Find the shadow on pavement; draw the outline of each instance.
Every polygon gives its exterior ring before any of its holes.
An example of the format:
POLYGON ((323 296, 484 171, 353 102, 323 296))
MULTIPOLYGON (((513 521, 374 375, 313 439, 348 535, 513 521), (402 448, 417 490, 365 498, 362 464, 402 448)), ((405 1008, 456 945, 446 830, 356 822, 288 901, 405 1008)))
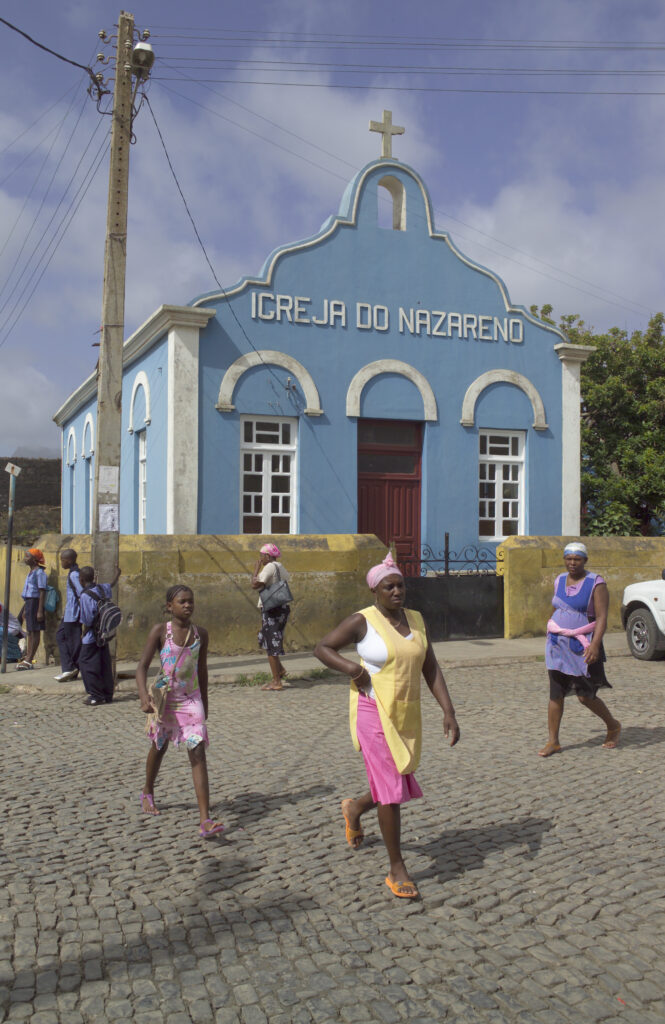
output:
MULTIPOLYGON (((335 787, 328 785, 314 785, 302 790, 290 790, 275 795, 256 791, 250 791, 233 798, 223 799, 211 799, 211 809, 218 818, 233 817, 238 823, 229 826, 229 831, 236 831, 259 821, 269 814, 280 811, 285 804, 291 806, 305 800, 327 797, 335 791, 335 787)), ((191 810, 192 800, 169 802, 169 807, 191 810)))
POLYGON ((528 845, 528 851, 523 855, 529 859, 536 855, 542 842, 543 835, 551 829, 554 823, 550 818, 528 818, 482 827, 444 831, 439 838, 424 844, 416 843, 403 845, 431 858, 433 862, 431 868, 412 874, 414 880, 436 876, 441 883, 448 882, 467 871, 480 868, 489 854, 514 846, 528 845))
MULTIPOLYGON (((665 727, 659 726, 653 727, 639 726, 622 727, 619 750, 623 747, 643 747, 665 742, 665 727)), ((601 734, 589 740, 573 744, 562 743, 563 752, 579 749, 601 747, 605 737, 601 734)))

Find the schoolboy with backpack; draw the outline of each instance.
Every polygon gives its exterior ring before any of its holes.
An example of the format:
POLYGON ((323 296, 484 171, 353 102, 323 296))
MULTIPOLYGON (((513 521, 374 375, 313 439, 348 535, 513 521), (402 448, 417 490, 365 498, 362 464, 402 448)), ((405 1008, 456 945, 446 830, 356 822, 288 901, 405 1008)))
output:
POLYGON ((81 586, 77 561, 77 552, 70 547, 60 551, 60 563, 62 568, 67 571, 66 594, 64 613, 56 634, 56 640, 60 654, 61 670, 54 678, 59 682, 65 682, 76 679, 79 673, 78 662, 81 644, 80 604, 81 586))
POLYGON ((79 577, 82 588, 80 600, 80 610, 83 635, 79 660, 79 668, 87 695, 84 704, 93 707, 112 703, 114 683, 111 658, 107 642, 114 637, 122 618, 122 612, 112 601, 112 590, 119 578, 122 570, 118 567, 111 583, 95 583, 95 573, 93 567, 85 566, 80 571, 79 577))

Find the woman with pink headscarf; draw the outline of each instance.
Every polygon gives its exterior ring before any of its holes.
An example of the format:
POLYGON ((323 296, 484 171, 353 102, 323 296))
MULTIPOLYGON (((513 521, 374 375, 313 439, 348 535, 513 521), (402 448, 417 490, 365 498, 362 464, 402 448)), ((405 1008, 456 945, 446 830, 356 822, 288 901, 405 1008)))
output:
POLYGON ((340 804, 346 827, 346 840, 353 850, 359 849, 364 837, 360 816, 375 806, 390 865, 385 883, 397 898, 416 899, 419 893, 404 864, 400 845, 401 804, 423 795, 413 773, 420 761, 421 741, 420 691, 422 674, 443 712, 443 731, 453 747, 459 739, 460 732, 445 681, 434 653, 420 612, 404 609, 405 588, 403 575, 389 553, 382 563, 371 568, 366 578, 375 603, 346 618, 315 647, 314 654, 329 668, 351 676, 350 725, 354 747, 362 752, 370 789, 362 797, 344 799, 340 804), (361 665, 338 653, 341 649, 354 643, 361 658, 361 665))
MULTIPOLYGON (((262 686, 263 691, 280 691, 284 688, 283 683, 287 673, 279 658, 284 654, 283 635, 290 612, 290 605, 284 604, 265 611, 259 595, 258 605, 262 613, 262 625, 257 637, 259 645, 267 654, 272 677, 271 681, 262 686)), ((262 546, 252 575, 252 588, 260 592, 278 581, 289 581, 290 576, 279 560, 281 552, 277 545, 271 542, 262 546)))

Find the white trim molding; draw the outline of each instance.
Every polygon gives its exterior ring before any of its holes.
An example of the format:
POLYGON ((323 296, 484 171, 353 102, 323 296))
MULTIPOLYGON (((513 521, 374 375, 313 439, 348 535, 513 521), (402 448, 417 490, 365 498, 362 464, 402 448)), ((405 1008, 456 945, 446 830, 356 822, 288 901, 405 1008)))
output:
POLYGON ((236 385, 243 374, 248 370, 260 365, 276 365, 288 371, 300 383, 306 402, 304 413, 308 416, 320 416, 324 413, 321 407, 319 394, 313 379, 308 370, 298 361, 292 357, 278 351, 270 350, 262 350, 248 353, 240 357, 227 369, 221 382, 216 408, 221 412, 234 412, 233 396, 236 385))
POLYGON ((200 372, 199 363, 200 325, 193 318, 172 324, 168 334, 166 492, 166 534, 196 534, 198 529, 199 431, 199 400, 200 372))
POLYGON ((91 413, 89 412, 86 416, 83 427, 81 455, 82 454, 83 459, 91 457, 94 453, 94 421, 91 413), (89 432, 90 439, 88 452, 86 454, 86 434, 89 432))
POLYGON ((580 531, 581 466, 581 425, 580 421, 581 399, 581 366, 595 350, 593 346, 585 346, 568 343, 560 343, 553 346, 562 364, 562 478, 561 535, 577 535, 580 531))
POLYGON ((72 426, 69 430, 66 445, 66 465, 72 465, 77 462, 76 437, 75 428, 72 426), (70 456, 70 447, 72 447, 72 441, 73 443, 73 451, 70 456))
POLYGON ((504 369, 495 369, 486 372, 474 380, 465 393, 462 405, 462 414, 460 424, 466 427, 473 427, 475 423, 475 407, 480 394, 490 385, 496 383, 506 383, 517 387, 525 393, 531 402, 534 415, 533 429, 544 430, 548 429, 543 401, 538 391, 528 378, 515 371, 504 369))
POLYGON ((380 359, 364 366, 355 374, 349 385, 346 400, 346 415, 350 417, 359 417, 362 392, 369 381, 382 374, 397 374, 410 380, 417 388, 423 401, 424 420, 429 421, 436 421, 438 417, 437 405, 433 390, 424 375, 412 366, 399 360, 391 359, 380 359))
MULTIPOLYGON (((123 344, 123 370, 127 367, 169 331, 174 327, 196 327, 202 330, 216 313, 216 309, 187 306, 161 305, 123 344)), ((63 426, 80 408, 84 404, 94 398, 97 392, 97 375, 95 371, 68 398, 52 418, 58 426, 63 426)))
POLYGON ((150 425, 151 421, 150 400, 150 389, 148 377, 144 370, 140 370, 136 375, 132 388, 129 411, 129 418, 128 433, 134 434, 134 408, 135 398, 138 391, 139 387, 143 387, 145 398, 145 413, 144 426, 150 425))

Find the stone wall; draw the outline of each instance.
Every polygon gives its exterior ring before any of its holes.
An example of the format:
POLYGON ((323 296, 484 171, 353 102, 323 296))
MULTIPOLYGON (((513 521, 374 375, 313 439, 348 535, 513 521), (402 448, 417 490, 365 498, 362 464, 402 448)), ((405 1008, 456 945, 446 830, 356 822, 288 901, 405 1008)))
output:
MULTIPOLYGON (((219 654, 239 654, 257 651, 256 635, 260 622, 257 592, 251 589, 250 578, 261 545, 271 538, 255 536, 120 536, 120 564, 119 603, 125 618, 118 635, 118 658, 138 659, 151 626, 163 618, 165 591, 176 582, 184 582, 194 590, 196 602, 195 621, 209 629, 211 652, 219 654)), ((291 588, 295 598, 285 637, 285 648, 290 651, 311 649, 320 638, 349 613, 368 604, 371 598, 364 579, 368 568, 384 558, 387 550, 373 535, 330 535, 315 536, 299 535, 278 537, 282 562, 291 575, 291 588)), ((78 565, 90 564, 90 537, 51 534, 39 537, 38 545, 45 555, 49 583, 57 588, 64 602, 67 574, 59 572, 58 551, 71 546, 78 552, 78 565)), ((22 604, 20 596, 26 574, 22 549, 14 549, 10 608, 15 613, 22 604)), ((55 614, 47 616, 47 631, 38 659, 55 650, 54 637, 63 603, 55 614)), ((0 551, 0 578, 4 579, 5 551, 0 551)))
MULTIPOLYGON (((507 638, 544 635, 546 624, 552 609, 551 602, 554 578, 563 570, 563 549, 566 543, 580 537, 514 537, 506 540, 497 550, 497 571, 504 576, 505 634, 507 638)), ((665 538, 619 537, 583 537, 589 553, 588 569, 601 574, 606 580, 610 594, 608 630, 621 630, 620 610, 623 590, 629 583, 651 579, 660 579, 665 563, 665 538)))

